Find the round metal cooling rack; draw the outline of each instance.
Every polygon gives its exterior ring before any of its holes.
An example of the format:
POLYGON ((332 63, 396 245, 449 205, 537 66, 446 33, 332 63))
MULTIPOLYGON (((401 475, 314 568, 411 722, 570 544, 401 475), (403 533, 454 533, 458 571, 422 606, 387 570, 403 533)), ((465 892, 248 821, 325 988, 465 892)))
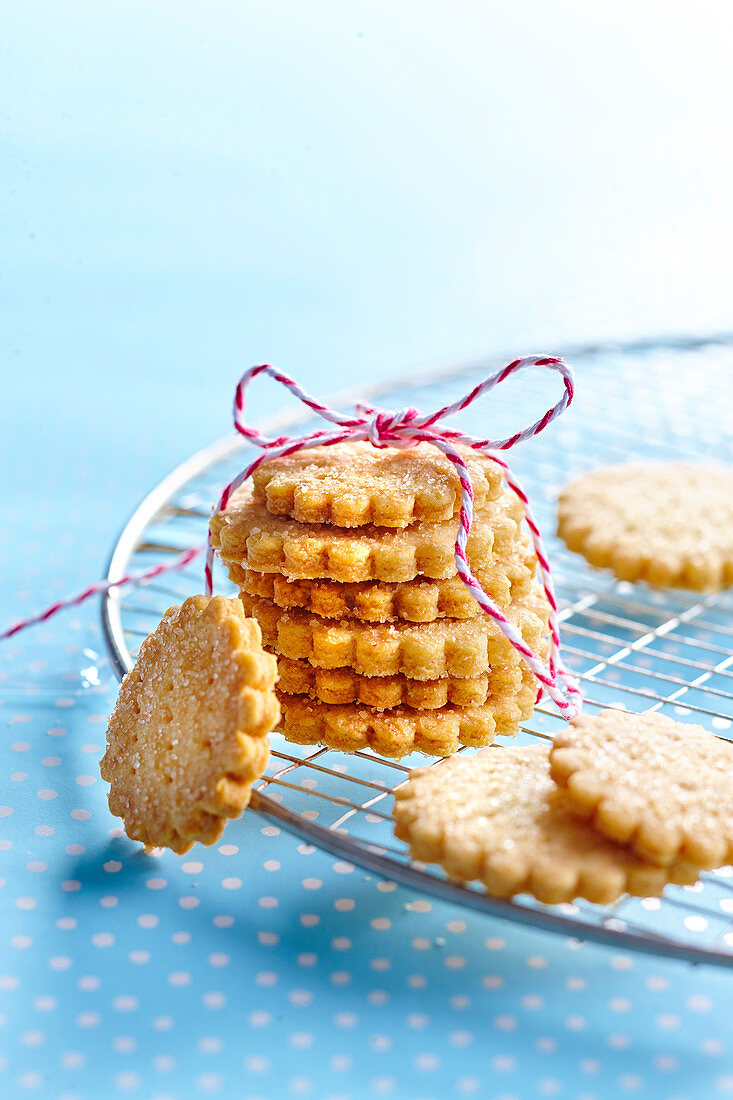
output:
MULTIPOLYGON (((588 712, 609 706, 633 710, 656 710, 703 725, 720 736, 733 737, 733 596, 729 593, 702 595, 619 582, 606 572, 595 572, 554 537, 554 497, 562 484, 585 469, 634 457, 732 460, 727 419, 733 404, 733 333, 701 338, 675 338, 559 349, 576 370, 577 397, 572 409, 540 436, 511 453, 512 467, 528 489, 548 545, 559 599, 566 660, 582 679, 588 712)), ((705 874, 693 888, 668 887, 662 899, 625 898, 609 908, 584 903, 546 907, 523 895, 507 903, 490 897, 480 888, 449 881, 440 869, 413 862, 391 829, 391 793, 414 765, 428 762, 419 754, 396 763, 365 751, 347 755, 331 749, 294 746, 275 733, 270 768, 253 795, 251 808, 315 845, 384 877, 483 913, 573 937, 685 960, 733 967, 733 867, 705 874)), ((109 580, 163 561, 205 540, 209 512, 223 485, 248 462, 251 451, 238 437, 228 437, 197 453, 160 483, 131 516, 115 547, 108 568, 109 580)), ((153 629, 166 607, 202 590, 203 562, 196 561, 181 572, 171 572, 142 587, 114 590, 103 599, 103 632, 113 665, 120 678, 132 665, 139 642, 153 629)), ((426 410, 450 402, 508 359, 450 367, 332 398, 330 405, 343 408, 363 396, 388 409, 410 404, 426 410)), ((472 434, 498 436, 529 423, 557 398, 552 379, 539 373, 503 385, 461 416, 461 427, 472 434)), ((563 724, 551 708, 539 707, 517 742, 549 737, 563 724)), ((309 430, 314 424, 300 406, 262 426, 266 431, 309 430)), ((218 575, 216 591, 232 592, 231 584, 218 575)))

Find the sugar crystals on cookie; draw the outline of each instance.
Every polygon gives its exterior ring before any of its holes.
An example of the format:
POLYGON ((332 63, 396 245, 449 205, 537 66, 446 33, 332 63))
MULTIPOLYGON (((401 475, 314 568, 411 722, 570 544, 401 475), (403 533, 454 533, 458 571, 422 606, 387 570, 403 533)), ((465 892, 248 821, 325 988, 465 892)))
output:
POLYGON ((196 841, 211 845, 221 835, 226 819, 238 816, 249 803, 252 782, 263 774, 269 755, 268 733, 276 727, 280 712, 274 688, 277 677, 275 658, 262 649, 259 625, 245 616, 240 602, 234 598, 194 596, 167 611, 157 629, 143 641, 136 665, 124 678, 108 727, 106 752, 101 762, 102 777, 110 783, 109 803, 111 812, 123 818, 127 835, 149 847, 166 846, 182 854, 196 841))

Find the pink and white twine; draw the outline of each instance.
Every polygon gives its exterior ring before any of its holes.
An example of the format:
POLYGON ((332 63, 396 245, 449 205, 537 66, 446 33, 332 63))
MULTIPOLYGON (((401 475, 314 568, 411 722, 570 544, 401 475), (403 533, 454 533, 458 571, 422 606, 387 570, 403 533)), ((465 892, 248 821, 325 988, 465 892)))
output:
MULTIPOLYGON (((571 718, 581 710, 582 695, 575 679, 562 661, 557 607, 549 560, 527 495, 505 461, 493 452, 507 450, 539 433, 568 407, 574 396, 573 371, 560 357, 532 356, 516 359, 483 381, 462 398, 425 416, 412 406, 392 413, 361 402, 355 406, 356 417, 340 414, 308 395, 292 378, 265 364, 249 368, 238 382, 234 402, 234 425, 237 431, 262 452, 224 488, 218 503, 218 511, 225 510, 233 493, 266 460, 294 454, 306 448, 329 446, 349 441, 369 441, 375 448, 410 447, 424 441, 438 448, 454 466, 461 485, 461 501, 458 531, 454 550, 457 573, 485 614, 494 620, 542 685, 538 699, 545 690, 565 717, 571 718), (505 482, 521 501, 537 559, 542 584, 549 604, 550 653, 547 664, 528 646, 519 629, 485 591, 473 573, 468 560, 467 545, 474 514, 474 493, 466 463, 454 444, 462 444, 493 459, 502 469, 505 482), (476 439, 441 423, 446 418, 461 411, 515 373, 530 367, 543 367, 557 372, 563 377, 564 389, 560 400, 532 425, 504 439, 476 439), (282 436, 271 440, 245 422, 246 394, 250 383, 262 374, 268 375, 334 428, 317 430, 298 438, 282 436)), ((212 594, 214 550, 209 536, 205 569, 205 592, 212 594)))
MULTIPOLYGON (((574 394, 572 369, 559 357, 531 356, 517 359, 484 380, 460 399, 425 416, 412 406, 392 413, 361 402, 355 406, 355 417, 337 413, 306 393, 293 379, 268 365, 257 365, 246 371, 237 385, 234 402, 234 425, 237 431, 262 452, 223 489, 217 508, 224 511, 233 493, 263 462, 308 448, 364 440, 378 448, 395 447, 408 448, 424 441, 438 448, 454 466, 461 485, 459 524, 454 551, 457 574, 488 617, 493 619, 541 684, 538 700, 545 690, 568 720, 581 711, 582 695, 575 679, 561 659, 557 606, 549 561, 527 495, 505 461, 496 454, 540 433, 570 405, 574 394), (528 646, 519 630, 485 591, 471 570, 466 547, 474 517, 474 493, 466 463, 454 444, 461 444, 488 456, 502 468, 504 480, 521 501, 537 559, 542 584, 549 606, 550 652, 547 664, 528 646), (543 367, 557 372, 563 377, 564 389, 560 400, 532 425, 506 438, 478 440, 441 423, 446 418, 461 411, 509 377, 528 367, 543 367), (321 418, 334 425, 333 429, 320 429, 298 438, 286 436, 270 439, 244 421, 247 391, 251 382, 263 373, 270 376, 321 418)), ((115 580, 92 584, 75 595, 56 602, 39 614, 16 623, 0 634, 1 641, 32 625, 45 621, 64 608, 77 605, 92 596, 118 587, 144 584, 167 571, 183 569, 204 549, 199 546, 187 550, 171 561, 115 580)), ((205 594, 213 592, 213 546, 208 538, 205 571, 205 594)))

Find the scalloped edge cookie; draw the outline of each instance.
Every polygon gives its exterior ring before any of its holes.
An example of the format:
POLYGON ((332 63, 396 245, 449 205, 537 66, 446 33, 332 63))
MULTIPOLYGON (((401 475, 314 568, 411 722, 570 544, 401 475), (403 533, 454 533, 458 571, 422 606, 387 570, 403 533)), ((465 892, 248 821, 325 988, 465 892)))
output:
POLYGON ((641 896, 658 896, 668 882, 690 884, 697 879, 697 869, 684 864, 663 868, 646 863, 629 850, 601 836, 568 808, 564 792, 557 789, 549 775, 549 746, 515 748, 493 747, 472 756, 457 755, 432 767, 413 770, 405 784, 395 790, 395 835, 409 844, 412 859, 440 864, 451 877, 464 881, 481 880, 490 894, 503 899, 527 892, 544 904, 560 904, 579 897, 607 905, 626 893, 641 896))
POLYGON ((575 479, 563 488, 558 499, 558 533, 570 549, 583 555, 592 566, 611 569, 620 579, 630 581, 644 580, 654 585, 682 587, 700 591, 715 590, 733 583, 733 469, 717 466, 686 463, 634 463, 597 469, 575 479))
POLYGON ((252 782, 262 776, 269 757, 267 734, 277 726, 280 711, 273 687, 277 678, 275 658, 262 650, 260 626, 246 617, 239 599, 195 596, 167 610, 157 628, 142 642, 136 665, 123 679, 107 731, 107 748, 100 764, 102 778, 110 783, 109 806, 112 813, 122 818, 128 836, 150 847, 168 847, 182 855, 197 841, 212 845, 221 835, 226 819, 238 816, 249 803, 252 782))
MULTIPOLYGON (((243 594, 269 599, 285 610, 300 609, 330 619, 352 618, 379 623, 400 619, 411 622, 431 622, 439 618, 462 619, 480 618, 484 615, 481 608, 459 577, 434 581, 422 579, 393 584, 376 581, 349 584, 328 580, 289 580, 280 574, 259 572, 224 559, 229 577, 243 594)), ((530 592, 535 578, 536 557, 530 548, 522 554, 518 553, 487 568, 476 568, 476 576, 484 588, 500 607, 505 608, 515 599, 530 592)))
POLYGON ((567 792, 568 805, 600 833, 632 848, 640 857, 663 866, 683 860, 706 870, 733 862, 733 744, 696 725, 683 724, 659 713, 636 714, 605 709, 596 715, 579 715, 556 735, 550 757, 552 779, 567 792))
MULTIPOLYGON (((247 614, 253 616, 260 623, 264 644, 282 656, 305 660, 321 668, 349 668, 363 676, 404 676, 417 680, 432 680, 448 676, 460 678, 471 677, 490 671, 497 683, 504 670, 523 665, 522 658, 501 632, 497 624, 486 616, 479 620, 437 620, 431 623, 414 624, 402 622, 379 624, 364 623, 359 620, 326 620, 302 611, 285 612, 269 600, 240 594, 240 598, 247 614)), ((520 605, 512 607, 511 614, 529 645, 536 651, 546 636, 546 625, 537 613, 520 605)))
MULTIPOLYGON (((226 509, 213 515, 210 522, 212 544, 222 557, 261 572, 276 572, 293 579, 329 578, 341 582, 361 582, 372 580, 399 582, 413 580, 420 574, 437 580, 456 576, 454 549, 458 526, 458 519, 427 525, 420 524, 400 530, 366 527, 351 530, 314 524, 302 524, 290 519, 272 515, 265 506, 254 501, 250 486, 244 485, 234 493, 226 509)), ((484 566, 498 560, 521 542, 522 505, 514 495, 505 493, 500 499, 476 511, 468 544, 469 561, 484 566)))
POLYGON ((413 709, 436 710, 450 704, 461 709, 481 706, 488 701, 490 694, 502 697, 515 695, 523 684, 522 670, 518 667, 503 672, 497 684, 489 672, 471 678, 446 677, 432 680, 416 680, 403 676, 362 676, 347 668, 324 669, 313 666, 308 661, 278 657, 278 690, 289 695, 306 695, 321 702, 338 705, 351 704, 362 704, 377 710, 385 710, 404 705, 413 709))
MULTIPOLYGON (((252 475, 255 500, 265 504, 272 514, 289 516, 300 522, 332 525, 347 528, 371 525, 392 528, 403 528, 414 522, 435 523, 450 519, 458 513, 461 500, 460 482, 452 464, 440 450, 426 443, 407 449, 393 447, 375 448, 368 442, 347 442, 328 447, 311 448, 264 462, 252 475)), ((499 497, 502 491, 502 469, 491 458, 459 444, 458 449, 467 465, 477 508, 499 497)))
POLYGON ((386 757, 399 758, 415 751, 438 756, 443 756, 456 752, 461 745, 481 746, 490 744, 497 734, 511 736, 517 732, 519 724, 533 710, 534 694, 533 688, 525 687, 513 697, 496 703, 489 701, 480 707, 466 709, 447 706, 435 711, 419 711, 405 706, 379 712, 363 705, 337 706, 278 692, 282 714, 279 730, 290 741, 300 744, 321 744, 347 752, 369 748, 386 757))

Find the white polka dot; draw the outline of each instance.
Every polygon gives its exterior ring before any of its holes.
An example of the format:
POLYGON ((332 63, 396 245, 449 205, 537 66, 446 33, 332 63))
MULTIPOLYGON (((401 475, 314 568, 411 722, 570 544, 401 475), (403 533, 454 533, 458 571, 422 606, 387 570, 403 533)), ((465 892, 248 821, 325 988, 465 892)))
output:
POLYGON ((153 1026, 156 1031, 168 1031, 174 1026, 174 1022, 171 1016, 158 1016, 153 1021, 153 1026))
POLYGON ((78 1069, 84 1066, 86 1062, 86 1057, 82 1052, 76 1051, 64 1051, 61 1056, 61 1063, 64 1068, 73 1070, 78 1069))
POLYGON ((239 850, 238 846, 230 844, 225 844, 218 847, 219 853, 225 856, 229 856, 237 854, 239 850))
POLYGON ((158 916, 151 914, 143 914, 138 917, 137 922, 140 927, 148 929, 156 927, 159 922, 158 916))
POLYGON ((169 974, 168 979, 169 983, 175 987, 182 987, 191 983, 191 974, 185 971, 176 971, 169 974))
POLYGON ((421 1030, 429 1024, 429 1018, 427 1015, 420 1013, 410 1013, 406 1019, 407 1026, 411 1029, 416 1030, 421 1030))
POLYGON ((491 950, 500 950, 504 949, 505 945, 505 940, 498 938, 491 937, 493 938, 489 938, 485 941, 485 945, 491 950))
POLYGON ((26 1031, 21 1034, 21 1041, 25 1046, 32 1047, 40 1046, 45 1040, 45 1036, 43 1032, 39 1031, 26 1031))
MULTIPOLYGON (((70 816, 76 820, 83 821, 87 820, 91 817, 91 813, 89 811, 82 809, 75 809, 71 811, 70 816)), ((56 797, 55 792, 49 792, 52 797, 56 797)))
POLYGON ((171 935, 172 942, 178 945, 183 945, 189 943, 191 940, 191 933, 184 931, 177 931, 171 935))
POLYGON ((680 1024, 680 1018, 676 1015, 664 1013, 657 1016, 656 1023, 659 1028, 667 1030, 677 1028, 680 1024))
POLYGON ((708 920, 704 917, 696 914, 685 916, 683 922, 686 928, 691 931, 700 932, 707 930, 708 926, 708 920))
MULTIPOLYGON (((57 796, 57 791, 50 789, 41 789, 37 791, 37 797, 42 800, 47 801, 54 800, 57 796)), ((83 811, 72 811, 72 817, 79 812, 79 814, 83 811)))
POLYGON ((280 939, 279 934, 271 932, 260 931, 257 935, 259 943, 266 946, 274 946, 278 944, 280 939))
POLYGON ((76 777, 76 783, 81 786, 89 786, 96 783, 96 776, 85 774, 76 777))
POLYGON ((49 967, 55 971, 64 971, 68 969, 72 966, 72 959, 68 956, 61 955, 59 956, 54 956, 49 959, 49 967))
POLYGON ((183 896, 178 899, 178 906, 185 910, 191 910, 198 907, 200 904, 200 899, 194 896, 183 896))
POLYGON ((139 1006, 138 998, 132 995, 127 994, 118 996, 113 1000, 113 1006, 116 1011, 125 1012, 135 1011, 139 1006))
POLYGON ((193 874, 200 873, 203 869, 203 863, 196 861, 191 861, 181 864, 181 869, 184 873, 193 874))
POLYGON ((509 1055, 500 1055, 492 1058, 491 1061, 492 1068, 500 1072, 512 1072, 516 1067, 516 1058, 509 1055))
POLYGON ((76 1019, 77 1025, 82 1028, 90 1028, 98 1026, 101 1022, 102 1017, 98 1012, 90 1011, 80 1013, 76 1019))
POLYGON ((85 975, 80 977, 77 983, 78 988, 83 991, 89 992, 97 990, 101 986, 101 981, 99 977, 90 975, 85 975))
POLYGON ((50 836, 54 834, 54 828, 50 826, 36 826, 34 830, 36 835, 45 837, 50 836))
POLYGON ((96 933, 91 937, 91 941, 94 946, 104 948, 112 946, 115 941, 114 935, 107 933, 96 933))
POLYGON ((279 901, 277 897, 271 896, 266 896, 258 899, 258 905, 264 909, 273 909, 278 907, 279 901))
POLYGON ((607 1043, 610 1048, 617 1050, 622 1050, 630 1048, 631 1042, 629 1036, 622 1034, 614 1034, 609 1035, 607 1038, 607 1043))
POLYGON ((250 1024, 254 1027, 260 1027, 269 1025, 272 1021, 271 1013, 261 1010, 250 1013, 249 1018, 250 1024))
POLYGON ((228 966, 230 962, 230 956, 224 953, 217 952, 209 955, 208 960, 210 965, 217 968, 220 968, 228 966))
POLYGON ((397 889, 397 884, 390 881, 383 880, 377 882, 376 886, 377 890, 384 893, 392 892, 397 889))
POLYGON ((358 1023, 358 1018, 354 1013, 348 1012, 340 1012, 334 1018, 334 1022, 337 1027, 347 1029, 354 1027, 358 1023))
POLYGON ((310 890, 316 890, 321 888, 323 884, 321 880, 317 878, 313 878, 309 877, 302 880, 302 884, 305 889, 310 890))
POLYGON ((234 923, 234 917, 229 915, 220 915, 215 916, 212 921, 215 926, 221 928, 225 928, 232 927, 234 923))
POLYGON ((281 866, 280 862, 276 860, 266 860, 263 864, 264 869, 269 872, 275 872, 279 870, 281 866))
POLYGON ((217 1053, 221 1051, 223 1047, 223 1041, 220 1037, 214 1036, 207 1036, 200 1038, 197 1044, 199 1050, 205 1053, 217 1053))
POLYGON ((167 885, 167 880, 158 877, 154 877, 146 880, 145 884, 148 889, 155 890, 163 890, 167 885))
POLYGON ((113 1040, 113 1048, 120 1053, 130 1053, 136 1050, 137 1046, 137 1042, 136 1039, 130 1036, 116 1036, 113 1040))
POLYGON ((657 1068, 664 1072, 675 1072, 679 1067, 679 1059, 672 1055, 658 1055, 654 1060, 657 1068))
POLYGON ((34 1007, 39 1011, 53 1011, 57 1006, 57 1001, 55 997, 46 995, 37 997, 34 1001, 34 1007))
POLYGON ((712 1010, 713 1006, 713 1001, 709 996, 701 994, 695 994, 686 999, 686 1005, 691 1011, 698 1012, 706 1012, 712 1010))
POLYGON ((331 945, 334 950, 341 951, 351 950, 352 942, 348 937, 340 936, 331 940, 331 945))
POLYGON ((82 845, 74 844, 72 845, 67 845, 65 849, 66 853, 70 855, 80 855, 86 853, 86 847, 82 845))
POLYGON ((32 945, 33 941, 31 937, 27 935, 17 935, 12 937, 10 941, 12 946, 17 949, 26 949, 32 945))
POLYGON ((224 1007, 226 1003, 226 998, 223 993, 216 991, 211 991, 204 994, 202 998, 203 1004, 208 1008, 216 1009, 224 1007))
POLYGON ((391 928, 391 921, 387 918, 375 918, 370 921, 370 925, 374 930, 381 931, 387 930, 391 928))
POLYGON ((508 1015, 501 1015, 494 1018, 493 1023, 496 1028, 503 1031, 508 1031, 516 1029, 517 1021, 515 1017, 508 1015))
POLYGON ((150 961, 151 956, 149 952, 144 950, 134 950, 129 953, 128 957, 131 962, 136 965, 142 965, 150 961))
POLYGON ((262 1056, 257 1055, 253 1056, 249 1056, 245 1061, 245 1066, 250 1072, 259 1073, 266 1072, 269 1068, 269 1060, 262 1056))
POLYGON ((354 865, 346 861, 337 861, 332 865, 334 872, 341 874, 347 874, 354 871, 354 865))
POLYGON ((345 912, 352 911, 355 906, 354 900, 350 898, 339 898, 334 903, 334 907, 339 911, 345 912))
POLYGON ((278 980, 278 975, 272 971, 260 971, 255 977, 255 981, 257 985, 267 987, 275 985, 278 980))
POLYGON ((61 758, 54 756, 50 756, 44 758, 41 762, 43 766, 50 767, 55 767, 61 765, 61 758))
POLYGON ((223 879, 221 884, 224 889, 231 890, 235 890, 241 888, 242 884, 241 878, 231 877, 223 879))
POLYGON ((331 983, 335 986, 342 987, 349 985, 352 980, 351 972, 340 970, 332 972, 330 976, 331 983))

